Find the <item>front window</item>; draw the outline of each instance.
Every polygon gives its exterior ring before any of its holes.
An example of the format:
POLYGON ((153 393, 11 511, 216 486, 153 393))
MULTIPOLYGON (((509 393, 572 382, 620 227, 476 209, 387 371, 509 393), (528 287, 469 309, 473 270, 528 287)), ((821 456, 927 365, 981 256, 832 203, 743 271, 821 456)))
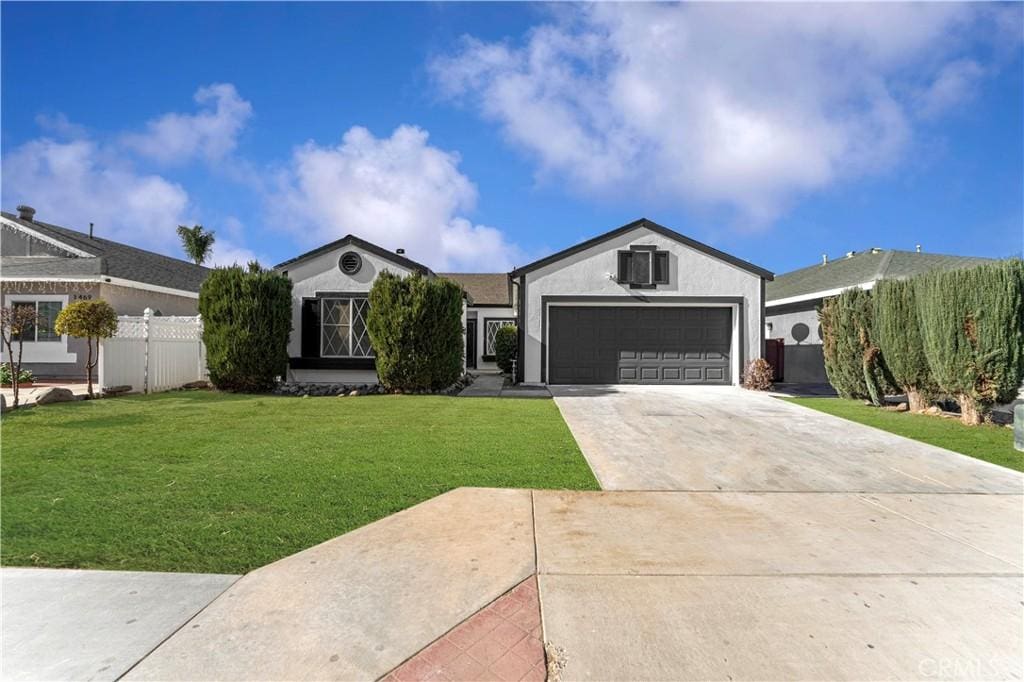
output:
POLYGON ((322 298, 321 303, 321 357, 373 357, 373 352, 366 326, 366 315, 368 311, 368 300, 364 298, 322 298))
POLYGON ((62 303, 58 301, 17 301, 12 304, 14 308, 27 308, 35 311, 38 316, 38 325, 26 325, 22 330, 21 334, 14 335, 14 340, 21 340, 25 342, 44 342, 61 341, 61 337, 55 330, 56 319, 62 308, 62 303))
POLYGON ((500 319, 487 319, 485 325, 485 332, 484 355, 489 356, 495 355, 495 340, 498 330, 503 327, 515 325, 516 320, 509 318, 502 318, 500 319))

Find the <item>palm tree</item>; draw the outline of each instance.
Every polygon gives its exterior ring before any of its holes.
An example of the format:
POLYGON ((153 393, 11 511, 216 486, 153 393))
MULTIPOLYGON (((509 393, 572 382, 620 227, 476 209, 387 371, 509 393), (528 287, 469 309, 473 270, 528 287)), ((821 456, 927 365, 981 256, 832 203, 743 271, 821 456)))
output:
POLYGON ((177 232, 181 239, 184 251, 197 265, 201 265, 209 256, 215 240, 214 232, 205 230, 202 225, 197 224, 191 228, 183 225, 178 225, 177 232))

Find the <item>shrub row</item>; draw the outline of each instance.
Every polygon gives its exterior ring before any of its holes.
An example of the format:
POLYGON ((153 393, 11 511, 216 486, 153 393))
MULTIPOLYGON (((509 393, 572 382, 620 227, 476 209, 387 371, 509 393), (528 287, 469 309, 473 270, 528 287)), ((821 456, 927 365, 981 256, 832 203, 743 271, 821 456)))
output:
POLYGON ((911 410, 920 411, 942 393, 958 401, 964 423, 979 424, 993 405, 1014 399, 1024 377, 1024 260, 1013 259, 967 269, 933 272, 907 280, 881 280, 872 291, 853 289, 826 301, 818 312, 823 334, 825 365, 829 381, 842 397, 869 399, 878 406, 886 393, 906 392, 911 410))

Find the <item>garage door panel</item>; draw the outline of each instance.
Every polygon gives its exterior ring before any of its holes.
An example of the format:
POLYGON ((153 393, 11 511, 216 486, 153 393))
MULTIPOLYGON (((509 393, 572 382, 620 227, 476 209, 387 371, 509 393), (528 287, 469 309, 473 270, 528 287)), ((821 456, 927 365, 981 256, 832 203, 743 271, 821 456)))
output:
POLYGON ((548 382, 556 383, 729 383, 731 378, 730 365, 732 321, 730 308, 645 307, 572 307, 552 306, 548 311, 548 382))

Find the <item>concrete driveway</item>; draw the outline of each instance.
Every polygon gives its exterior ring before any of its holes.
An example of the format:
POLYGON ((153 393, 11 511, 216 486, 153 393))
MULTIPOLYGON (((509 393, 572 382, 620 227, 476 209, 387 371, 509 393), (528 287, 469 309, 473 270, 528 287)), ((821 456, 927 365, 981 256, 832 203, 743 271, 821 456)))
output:
POLYGON ((650 386, 583 387, 563 386, 551 388, 558 406, 604 490, 867 492, 959 492, 1022 493, 1021 475, 1004 468, 792 404, 773 397, 732 387, 650 386))

